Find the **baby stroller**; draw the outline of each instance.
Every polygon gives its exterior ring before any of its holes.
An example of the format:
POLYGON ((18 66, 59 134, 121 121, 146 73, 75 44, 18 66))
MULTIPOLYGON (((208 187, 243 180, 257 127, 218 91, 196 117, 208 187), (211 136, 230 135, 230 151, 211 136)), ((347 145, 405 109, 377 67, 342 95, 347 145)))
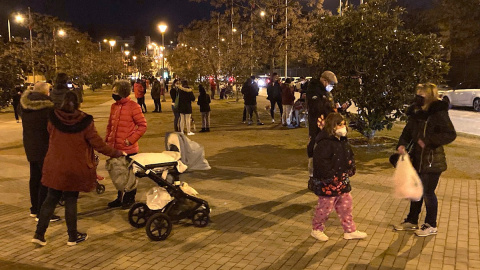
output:
POLYGON ((164 188, 168 194, 169 199, 163 207, 154 210, 145 203, 141 202, 134 204, 131 208, 128 214, 128 218, 129 222, 133 227, 140 228, 145 226, 147 236, 152 240, 157 241, 165 240, 171 232, 173 222, 177 222, 183 219, 191 219, 194 226, 199 227, 203 227, 207 226, 210 220, 210 209, 208 202, 185 192, 180 184, 179 175, 187 170, 202 170, 211 169, 207 162, 204 158, 203 147, 190 140, 183 133, 167 133, 165 138, 167 151, 160 153, 148 153, 138 154, 129 158, 134 165, 132 169, 137 177, 147 177, 154 181, 158 186, 164 188))

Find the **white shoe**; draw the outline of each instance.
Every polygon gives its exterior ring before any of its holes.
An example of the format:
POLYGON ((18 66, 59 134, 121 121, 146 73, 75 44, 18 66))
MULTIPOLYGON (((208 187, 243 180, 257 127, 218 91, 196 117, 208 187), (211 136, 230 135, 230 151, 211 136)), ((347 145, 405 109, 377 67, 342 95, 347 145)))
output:
POLYGON ((415 234, 420 237, 425 237, 431 235, 436 235, 438 231, 436 227, 431 227, 428 223, 421 225, 421 228, 415 231, 415 234))
POLYGON ((191 132, 189 132, 186 134, 190 136, 191 135, 195 135, 195 133, 191 132))
POLYGON ((275 123, 275 119, 272 119, 272 123, 275 123))
POLYGON ((348 240, 357 239, 363 239, 367 237, 367 234, 364 232, 363 232, 356 230, 356 231, 349 233, 344 233, 344 239, 348 240))
POLYGON ((317 230, 312 230, 311 232, 311 236, 318 240, 323 241, 324 241, 324 242, 329 240, 329 237, 327 236, 326 235, 323 231, 317 230))

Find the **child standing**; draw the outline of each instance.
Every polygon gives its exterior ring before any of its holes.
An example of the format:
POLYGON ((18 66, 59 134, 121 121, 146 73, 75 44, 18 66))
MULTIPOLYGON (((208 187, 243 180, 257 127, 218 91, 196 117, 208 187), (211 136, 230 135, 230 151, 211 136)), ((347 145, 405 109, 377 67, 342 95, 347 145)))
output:
POLYGON ((335 209, 341 221, 344 232, 344 239, 362 239, 367 237, 367 234, 356 230, 356 226, 353 220, 352 211, 352 197, 350 193, 351 189, 349 178, 355 174, 355 165, 353 153, 346 136, 347 132, 346 124, 342 115, 338 113, 330 113, 325 120, 325 125, 323 129, 316 138, 316 144, 313 157, 313 176, 309 182, 309 189, 313 191, 318 197, 318 203, 315 210, 312 223, 313 227, 311 236, 321 241, 326 241, 330 238, 324 233, 326 222, 330 213, 335 209))
POLYGON ((202 116, 202 128, 200 132, 209 132, 210 130, 210 106, 211 100, 209 95, 207 94, 205 89, 203 85, 199 84, 199 91, 200 95, 199 95, 197 103, 200 107, 200 111, 202 116))

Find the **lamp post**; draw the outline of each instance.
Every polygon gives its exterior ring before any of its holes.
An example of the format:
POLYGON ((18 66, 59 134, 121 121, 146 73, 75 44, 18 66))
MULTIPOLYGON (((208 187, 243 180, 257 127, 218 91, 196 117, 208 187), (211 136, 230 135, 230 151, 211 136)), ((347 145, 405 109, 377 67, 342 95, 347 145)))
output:
POLYGON ((28 8, 29 26, 30 37, 30 41, 31 59, 32 69, 33 77, 33 81, 35 84, 35 70, 33 56, 33 45, 32 28, 32 24, 31 11, 29 6, 28 8))
POLYGON ((288 15, 288 0, 285 0, 285 20, 286 24, 285 29, 285 80, 288 76, 287 72, 288 68, 288 15))
MULTIPOLYGON (((162 35, 162 48, 165 49, 164 36, 165 33, 168 26, 166 24, 162 23, 161 22, 158 26, 159 29, 162 35)), ((164 74, 164 72, 165 64, 164 53, 162 50, 162 78, 164 74)))
MULTIPOLYGON (((23 22, 25 18, 22 15, 18 14, 15 17, 15 21, 19 23, 22 23, 23 22)), ((11 28, 10 19, 7 20, 8 32, 9 38, 9 42, 11 42, 11 28)))
POLYGON ((137 56, 134 55, 132 58, 134 62, 135 76, 137 76, 137 69, 136 62, 137 56))
POLYGON ((109 40, 108 42, 110 46, 111 59, 112 63, 112 84, 115 80, 115 70, 113 62, 113 57, 114 59, 113 52, 113 47, 115 46, 116 42, 115 40, 109 40))
POLYGON ((124 52, 126 58, 125 61, 125 74, 129 73, 128 72, 128 57, 130 53, 130 51, 126 50, 124 52))
MULTIPOLYGON (((56 74, 58 71, 57 57, 56 44, 56 38, 55 40, 56 33, 55 35, 56 30, 54 26, 53 33, 53 41, 54 47, 53 45, 54 54, 55 72, 56 74)), ((58 29, 58 36, 63 37, 67 34, 66 33, 64 30, 60 29, 59 31, 58 29)))

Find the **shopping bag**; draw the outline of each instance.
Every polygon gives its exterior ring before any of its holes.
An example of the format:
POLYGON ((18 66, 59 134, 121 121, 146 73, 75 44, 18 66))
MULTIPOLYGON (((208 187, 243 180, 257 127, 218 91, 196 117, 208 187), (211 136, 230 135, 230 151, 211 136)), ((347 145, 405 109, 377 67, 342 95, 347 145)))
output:
POLYGON ((149 209, 153 210, 157 210, 162 209, 173 199, 170 195, 165 188, 159 187, 152 187, 148 192, 146 196, 147 197, 146 202, 149 209))
POLYGON ((393 178, 395 189, 395 196, 399 198, 404 198, 409 199, 414 201, 418 201, 422 198, 423 194, 423 186, 420 179, 411 162, 408 154, 400 155, 397 164, 396 169, 394 173, 393 178))
POLYGON ((108 159, 105 166, 113 183, 115 187, 118 191, 123 191, 127 192, 136 189, 138 180, 137 180, 131 167, 132 162, 128 161, 125 156, 120 156, 122 157, 108 159))

